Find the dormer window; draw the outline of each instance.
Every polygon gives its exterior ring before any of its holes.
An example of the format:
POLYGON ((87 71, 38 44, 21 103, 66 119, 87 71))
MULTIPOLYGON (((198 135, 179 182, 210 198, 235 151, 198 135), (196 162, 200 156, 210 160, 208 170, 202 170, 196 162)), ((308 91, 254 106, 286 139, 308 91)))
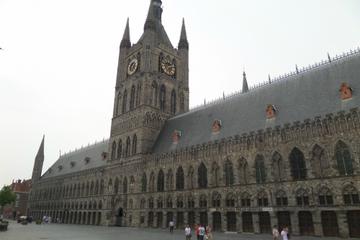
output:
POLYGON ((60 166, 59 164, 58 169, 60 172, 63 168, 63 166, 61 165, 60 166))
POLYGON ((276 109, 274 105, 269 104, 266 109, 266 115, 267 119, 270 119, 275 118, 277 110, 276 109))
POLYGON ((216 119, 216 121, 215 119, 212 125, 212 132, 215 133, 219 133, 221 129, 222 125, 222 124, 221 120, 216 119))
POLYGON ((75 167, 76 163, 72 161, 70 164, 71 168, 75 167))
POLYGON ((180 140, 182 134, 181 131, 175 130, 172 135, 172 140, 174 144, 177 144, 180 140))
POLYGON ((87 164, 90 162, 90 157, 85 157, 84 161, 86 165, 87 164))
POLYGON ((342 83, 340 88, 339 90, 341 97, 342 100, 346 100, 352 98, 352 88, 346 83, 342 83))

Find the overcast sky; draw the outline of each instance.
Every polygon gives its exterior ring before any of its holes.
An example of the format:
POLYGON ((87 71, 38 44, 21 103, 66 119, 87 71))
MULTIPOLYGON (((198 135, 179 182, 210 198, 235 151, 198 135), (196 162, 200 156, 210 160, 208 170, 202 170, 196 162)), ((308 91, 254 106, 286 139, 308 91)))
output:
MULTIPOLYGON (((131 39, 133 43, 138 40, 142 32, 150 0, 0 0, 0 48, 0 98, 0 186, 11 183, 12 179, 23 179, 31 177, 33 162, 43 134, 45 134, 45 156, 44 171, 58 159, 60 149, 62 153, 109 137, 112 112, 119 43, 123 33, 127 17, 130 18, 131 39)), ((182 17, 185 18, 190 48, 190 105, 195 106, 211 100, 241 89, 243 68, 247 73, 250 86, 267 81, 268 75, 275 76, 293 71, 296 63, 299 67, 309 65, 327 58, 328 51, 333 56, 358 47, 360 43, 360 0, 201 0, 163 0, 163 24, 174 46, 178 44, 182 17)))

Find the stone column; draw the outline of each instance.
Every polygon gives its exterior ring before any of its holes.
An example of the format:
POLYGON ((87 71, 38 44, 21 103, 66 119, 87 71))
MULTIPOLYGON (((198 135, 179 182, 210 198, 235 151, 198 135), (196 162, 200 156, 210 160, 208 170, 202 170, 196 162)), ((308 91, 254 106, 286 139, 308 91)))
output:
POLYGON ((319 210, 315 210, 317 211, 312 212, 313 216, 314 228, 315 236, 322 236, 323 234, 323 232, 321 220, 321 211, 319 210))
POLYGON ((243 233, 242 224, 242 220, 241 213, 240 211, 236 211, 236 223, 237 227, 236 225, 237 232, 241 233, 242 231, 243 233))
POLYGON ((339 233, 340 237, 345 238, 349 238, 350 233, 349 232, 349 227, 347 219, 347 211, 343 210, 337 212, 337 217, 339 229, 339 233))
POLYGON ((165 210, 163 213, 163 219, 162 228, 166 229, 164 228, 168 227, 166 226, 167 224, 167 214, 165 210))
POLYGON ((278 222, 277 213, 278 212, 272 211, 269 212, 270 218, 270 222, 271 230, 273 226, 276 225, 278 226, 278 222))
POLYGON ((200 222, 200 212, 199 211, 195 211, 195 224, 199 224, 200 222))
POLYGON ((224 211, 220 211, 221 215, 221 230, 223 231, 227 231, 227 223, 226 212, 224 211))
POLYGON ((209 211, 207 215, 208 215, 208 225, 214 226, 213 225, 213 212, 211 212, 209 211))
POLYGON ((292 234, 295 235, 300 235, 299 225, 298 212, 299 211, 291 211, 290 214, 291 224, 292 234))
POLYGON ((254 229, 254 233, 260 234, 258 233, 260 233, 259 218, 259 213, 257 212, 253 212, 252 214, 254 229))
POLYGON ((183 215, 184 213, 184 225, 186 226, 188 223, 188 212, 186 211, 184 211, 183 215))

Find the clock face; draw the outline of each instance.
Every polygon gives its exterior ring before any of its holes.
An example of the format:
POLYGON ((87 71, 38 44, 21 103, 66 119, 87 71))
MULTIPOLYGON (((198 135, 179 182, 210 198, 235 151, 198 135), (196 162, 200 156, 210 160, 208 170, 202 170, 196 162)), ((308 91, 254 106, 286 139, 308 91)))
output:
POLYGON ((128 67, 127 71, 128 75, 132 75, 133 74, 137 71, 138 67, 138 60, 139 59, 135 58, 131 60, 128 66, 128 67))
POLYGON ((161 60, 161 68, 164 72, 165 73, 170 76, 174 76, 176 71, 176 67, 174 63, 172 61, 169 56, 166 57, 161 60))

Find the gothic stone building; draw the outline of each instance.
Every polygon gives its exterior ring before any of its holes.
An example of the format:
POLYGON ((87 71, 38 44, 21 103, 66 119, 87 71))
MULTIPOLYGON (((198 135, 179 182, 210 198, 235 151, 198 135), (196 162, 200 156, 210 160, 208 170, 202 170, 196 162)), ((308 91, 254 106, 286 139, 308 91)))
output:
POLYGON ((256 88, 248 90, 245 73, 242 92, 196 109, 189 110, 189 92, 188 69, 189 48, 184 22, 177 48, 173 47, 161 22, 162 0, 151 0, 143 34, 137 43, 131 45, 128 22, 121 42, 114 101, 114 109, 109 140, 61 156, 52 167, 42 174, 44 139, 36 156, 32 179, 33 185, 28 213, 37 218, 47 214, 67 224, 86 224, 165 228, 170 220, 174 219, 177 227, 196 223, 211 224, 215 231, 270 233, 272 225, 289 226, 294 235, 359 237, 360 215, 359 207, 360 173, 360 50, 352 52, 305 69, 299 69, 295 72, 256 88))

